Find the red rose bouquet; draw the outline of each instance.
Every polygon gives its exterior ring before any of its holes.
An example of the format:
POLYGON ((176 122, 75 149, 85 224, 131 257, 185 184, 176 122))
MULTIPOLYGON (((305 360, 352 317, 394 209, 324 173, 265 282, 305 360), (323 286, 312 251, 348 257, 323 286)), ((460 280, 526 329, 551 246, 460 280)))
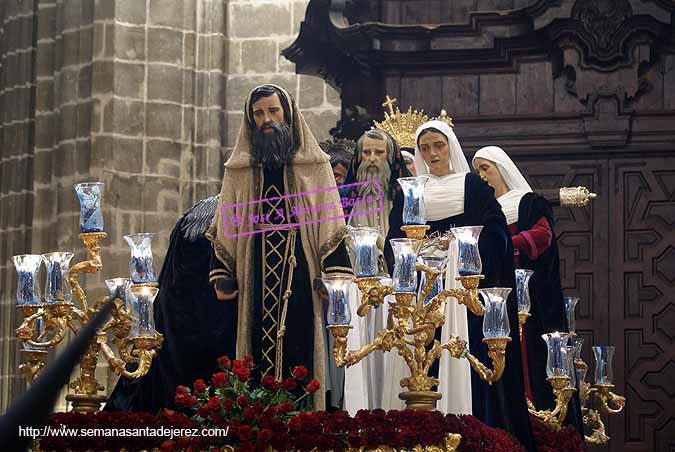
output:
MULTIPOLYGON (((46 436, 38 440, 40 449, 47 452, 118 450, 124 449, 133 452, 157 449, 162 452, 191 452, 202 451, 219 452, 230 449, 222 446, 232 446, 238 452, 266 451, 270 447, 278 451, 341 451, 350 448, 389 446, 401 449, 440 445, 446 433, 458 433, 463 435, 457 452, 524 452, 524 448, 505 431, 488 427, 472 416, 445 415, 436 411, 404 411, 361 410, 352 418, 344 410, 331 413, 321 411, 309 412, 309 396, 321 387, 315 378, 304 384, 309 375, 306 367, 298 366, 292 370, 291 376, 280 381, 270 376, 263 377, 258 388, 252 388, 250 383, 251 371, 254 366, 252 357, 247 356, 242 360, 231 360, 225 355, 218 360, 221 370, 212 375, 209 381, 196 380, 191 387, 178 386, 174 400, 180 411, 166 409, 158 416, 142 413, 55 413, 48 422, 53 429, 76 428, 115 429, 116 433, 93 436, 46 436), (142 431, 147 428, 165 431, 172 429, 171 435, 154 436, 142 431), (122 430, 134 433, 118 436, 122 430), (173 433, 178 430, 191 433, 173 433)), ((584 451, 583 438, 569 426, 555 433, 534 422, 533 429, 539 451, 584 451)))
MULTIPOLYGON (((201 427, 217 434, 209 435, 203 434, 188 441, 188 445, 198 449, 213 446, 232 445, 242 452, 249 452, 262 449, 271 444, 280 451, 290 445, 289 430, 300 412, 309 409, 309 396, 320 388, 320 382, 315 378, 304 384, 310 372, 303 366, 297 366, 292 371, 292 376, 279 381, 269 375, 263 377, 259 387, 253 389, 250 384, 251 371, 254 365, 252 356, 248 355, 242 360, 232 360, 226 356, 219 358, 218 363, 221 371, 213 374, 208 383, 201 379, 194 381, 192 389, 182 385, 177 388, 174 401, 177 407, 201 427)), ((166 440, 161 449, 165 452, 181 450, 187 446, 166 440)))

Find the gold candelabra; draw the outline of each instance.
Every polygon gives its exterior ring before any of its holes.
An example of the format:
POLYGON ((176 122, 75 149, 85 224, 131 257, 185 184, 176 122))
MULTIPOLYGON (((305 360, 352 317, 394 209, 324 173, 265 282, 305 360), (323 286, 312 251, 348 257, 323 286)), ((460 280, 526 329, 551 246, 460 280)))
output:
MULTIPOLYGON (((592 384, 584 381, 589 367, 580 357, 581 346, 583 342, 576 335, 575 330, 574 310, 578 299, 566 296, 565 300, 570 338, 574 348, 573 366, 569 371, 575 373, 582 411, 584 430, 584 436, 586 443, 598 445, 606 444, 609 440, 601 414, 613 415, 621 412, 625 406, 625 398, 612 392, 614 384, 600 383, 592 384), (593 408, 593 400, 599 405, 599 409, 593 408)), ((532 401, 528 400, 528 409, 531 414, 553 430, 559 430, 567 414, 569 403, 573 395, 578 390, 569 384, 571 377, 567 376, 555 376, 547 378, 555 397, 556 405, 553 410, 537 410, 532 401)), ((525 324, 530 315, 528 312, 519 311, 519 324, 521 335, 525 324)), ((603 366, 611 368, 611 356, 603 366)))
MULTIPOLYGON (((555 400, 555 406, 553 410, 548 409, 544 410, 537 409, 533 401, 527 399, 528 410, 530 414, 552 430, 559 431, 567 415, 570 401, 577 389, 569 384, 572 379, 569 375, 551 375, 546 379, 551 387, 555 400)), ((529 294, 527 294, 527 285, 532 272, 528 271, 518 274, 523 270, 517 270, 516 275, 517 285, 524 285, 517 288, 519 308, 526 306, 527 311, 519 310, 518 315, 520 336, 522 341, 525 324, 531 315, 529 312, 529 294), (523 305, 523 298, 528 298, 523 305)))
MULTIPOLYGON (((347 350, 347 335, 352 327, 348 325, 331 325, 327 327, 335 338, 333 353, 336 364, 340 367, 354 365, 376 350, 387 352, 396 349, 409 368, 411 375, 402 379, 400 385, 408 390, 399 394, 408 409, 435 409, 436 401, 441 399, 442 395, 431 389, 440 383, 438 379, 428 375, 431 367, 445 349, 455 358, 467 358, 471 366, 481 378, 491 384, 501 378, 506 365, 505 348, 512 338, 508 337, 484 338, 492 364, 492 370, 468 352, 466 341, 453 335, 445 344, 435 339, 436 329, 444 323, 445 305, 448 298, 454 298, 478 316, 484 315, 485 309, 479 299, 478 286, 483 275, 459 276, 462 287, 443 290, 425 304, 424 300, 431 292, 441 272, 416 262, 414 270, 424 272, 425 282, 418 297, 412 292, 396 292, 392 287, 383 286, 378 277, 355 278, 362 295, 357 314, 364 317, 373 307, 379 306, 387 295, 393 295, 396 301, 389 303, 389 312, 386 329, 378 332, 374 340, 357 350, 347 350)), ((401 228, 409 238, 423 238, 429 225, 408 225, 401 228)), ((422 240, 418 245, 418 249, 424 245, 422 240)))
POLYGON ((625 406, 625 397, 618 395, 611 391, 615 388, 613 384, 593 384, 585 382, 585 376, 589 366, 579 357, 574 360, 575 367, 579 376, 580 401, 581 401, 583 421, 585 430, 591 433, 588 435, 584 434, 586 443, 599 445, 606 444, 610 438, 606 433, 606 428, 601 416, 602 411, 608 415, 614 415, 620 413, 625 406), (593 401, 597 403, 598 409, 593 408, 593 401))
POLYGON ((545 425, 555 431, 559 431, 567 415, 570 400, 577 389, 568 385, 571 379, 569 376, 553 376, 546 379, 551 386, 555 398, 556 404, 554 410, 537 410, 532 401, 527 400, 528 410, 530 414, 539 420, 545 425))
MULTIPOLYGON (((68 280, 72 288, 73 297, 80 301, 81 308, 64 298, 38 304, 17 306, 26 318, 16 330, 17 336, 30 346, 40 348, 36 350, 22 350, 24 361, 20 368, 28 380, 32 381, 44 364, 47 353, 46 349, 55 347, 63 340, 68 329, 78 335, 78 324, 83 325, 99 311, 100 307, 112 297, 106 296, 100 298, 90 306, 85 292, 79 284, 79 273, 93 273, 101 271, 100 242, 108 235, 104 232, 87 232, 79 235, 86 248, 89 259, 75 264, 68 269, 68 280), (38 327, 40 321, 45 328, 38 327)), ((66 400, 73 403, 73 410, 80 412, 96 412, 108 398, 97 393, 106 389, 96 380, 95 373, 99 352, 103 353, 111 368, 118 374, 130 378, 138 378, 146 374, 163 341, 163 336, 155 331, 153 336, 139 337, 130 337, 131 328, 133 317, 121 299, 115 298, 111 319, 105 323, 90 342, 87 350, 81 359, 79 376, 69 386, 75 392, 66 396, 66 400), (117 349, 119 358, 108 343, 108 333, 109 329, 112 333, 112 342, 117 349), (138 364, 136 370, 132 372, 125 370, 128 363, 138 364)), ((152 290, 156 292, 156 288, 149 289, 146 284, 132 286, 131 291, 139 297, 143 291, 152 290)))

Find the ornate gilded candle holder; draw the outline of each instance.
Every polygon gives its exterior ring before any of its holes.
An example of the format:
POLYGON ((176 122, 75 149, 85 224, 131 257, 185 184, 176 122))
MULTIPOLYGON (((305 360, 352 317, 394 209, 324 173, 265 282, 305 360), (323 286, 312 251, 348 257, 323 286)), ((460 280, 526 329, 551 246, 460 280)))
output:
MULTIPOLYGON (((612 359, 614 350, 613 346, 592 347, 596 357, 595 384, 586 383, 585 378, 589 367, 581 358, 583 340, 576 335, 575 308, 579 300, 575 297, 564 297, 568 333, 557 333, 562 340, 556 345, 563 350, 556 349, 552 351, 551 334, 544 335, 544 339, 549 347, 549 354, 547 365, 548 381, 551 385, 556 402, 555 410, 537 410, 533 403, 528 400, 528 408, 530 413, 552 429, 559 430, 567 412, 569 402, 574 392, 578 389, 581 403, 586 442, 590 444, 606 444, 609 440, 601 414, 613 415, 621 412, 625 406, 625 398, 612 392, 612 359), (563 355, 567 356, 566 375, 564 375, 562 360, 563 355), (593 401, 599 405, 599 409, 593 409, 593 401), (567 348, 563 346, 568 340, 570 344, 567 348), (552 365, 557 370, 551 370, 552 365), (568 381, 563 385, 562 380, 568 381)), ((527 284, 530 276, 529 271, 518 269, 516 275, 518 291, 519 318, 521 329, 529 316, 529 296, 527 284)))
MULTIPOLYGON (((435 404, 442 396, 431 388, 439 384, 439 380, 428 375, 431 367, 446 349, 454 358, 466 358, 482 379, 490 383, 497 381, 501 378, 506 364, 505 349, 510 340, 505 297, 504 289, 480 289, 483 294, 494 299, 487 309, 480 303, 478 285, 483 276, 479 274, 466 274, 457 278, 463 287, 446 289, 427 299, 442 272, 436 268, 417 262, 417 250, 424 248, 427 239, 417 239, 420 228, 416 227, 402 227, 409 238, 392 241, 396 257, 396 264, 393 278, 393 287, 384 286, 371 268, 371 274, 354 278, 362 293, 361 303, 357 311, 358 316, 363 316, 383 303, 385 296, 393 294, 395 301, 389 301, 389 316, 386 329, 378 332, 374 340, 357 350, 347 350, 347 336, 351 327, 349 323, 350 316, 342 316, 340 322, 332 311, 349 311, 345 282, 350 283, 352 278, 323 278, 329 294, 328 328, 335 339, 333 354, 338 367, 354 365, 376 350, 387 352, 395 349, 405 361, 410 371, 410 376, 403 378, 399 384, 408 390, 398 395, 410 409, 435 409, 435 404), (444 343, 434 339, 436 329, 444 323, 445 305, 448 298, 455 298, 459 303, 464 304, 476 315, 485 315, 483 342, 488 345, 488 354, 492 362, 492 370, 468 352, 466 341, 456 336, 444 343), (424 273, 424 282, 418 292, 416 282, 417 270, 424 273)), ((473 231, 473 244, 477 249, 477 237, 481 229, 476 227, 473 231)), ((358 254, 362 245, 358 240, 354 240, 358 254)), ((356 274, 364 274, 361 266, 355 269, 356 274)), ((460 265, 460 275, 464 266, 460 265)), ((473 262, 469 267, 476 268, 473 262)))
POLYGON ((559 431, 567 415, 570 400, 576 391, 572 348, 567 346, 568 334, 555 332, 542 335, 542 339, 547 343, 548 353, 546 370, 548 376, 547 381, 551 386, 556 403, 554 410, 537 410, 533 402, 528 400, 528 411, 545 425, 555 431, 559 431))
MULTIPOLYGON (((593 350, 596 358, 595 381, 593 385, 584 381, 589 366, 581 360, 580 356, 575 354, 575 366, 579 375, 580 393, 584 427, 590 434, 585 435, 585 441, 590 444, 606 444, 610 438, 606 433, 606 428, 601 416, 603 412, 608 416, 620 413, 625 408, 625 398, 613 392, 614 386, 612 382, 612 359, 614 351, 614 346, 594 346, 593 350)), ((581 346, 576 349, 580 352, 581 346)))
MULTIPOLYGON (((596 361, 595 376, 595 385, 585 381, 589 366, 581 359, 581 350, 583 346, 583 339, 576 335, 575 309, 579 299, 575 297, 564 297, 568 333, 559 333, 566 335, 570 344, 560 355, 567 354, 568 369, 566 378, 551 376, 547 379, 551 385, 556 399, 556 408, 552 410, 537 411, 531 401, 527 401, 530 413, 541 420, 552 429, 558 430, 565 417, 569 401, 574 391, 578 389, 582 410, 585 442, 589 444, 601 445, 607 443, 610 438, 606 433, 606 429, 601 414, 612 415, 620 413, 625 408, 625 398, 613 392, 612 360, 615 346, 593 346, 596 361), (561 383, 564 379, 568 381, 565 386, 561 383), (561 381, 551 381, 551 377, 561 381)), ((551 358, 551 346, 548 339, 550 362, 551 358)), ((549 370, 549 361, 547 363, 547 373, 549 370)))
MULTIPOLYGON (((47 269, 45 300, 41 302, 37 285, 39 265, 28 270, 21 255, 14 258, 19 276, 19 288, 17 292, 17 307, 24 315, 24 320, 15 332, 24 343, 24 362, 20 367, 30 382, 42 366, 48 349, 57 346, 64 338, 68 329, 77 335, 80 327, 88 322, 110 298, 114 299, 112 318, 97 332, 80 361, 80 375, 69 385, 74 392, 66 396, 66 400, 73 403, 73 410, 81 412, 95 412, 107 398, 99 393, 105 388, 96 379, 95 374, 99 352, 103 353, 114 372, 132 378, 138 378, 147 372, 163 340, 162 335, 156 332, 151 321, 147 321, 148 315, 152 318, 152 302, 159 289, 153 288, 151 293, 145 293, 150 288, 132 286, 129 293, 145 296, 145 309, 146 329, 133 326, 144 318, 128 308, 125 300, 129 286, 128 280, 120 285, 107 282, 111 295, 102 297, 91 303, 79 282, 79 274, 84 273, 93 273, 101 271, 100 243, 108 235, 102 231, 103 220, 100 214, 101 183, 77 184, 76 189, 81 202, 80 237, 86 249, 88 259, 69 266, 73 253, 60 252, 41 255, 47 269), (109 343, 108 330, 112 331, 112 342, 117 350, 118 357, 109 343), (134 363, 138 368, 132 372, 126 371, 126 364, 134 363), (75 305, 72 299, 79 300, 81 307, 75 305)), ((156 280, 151 285, 157 285, 156 280)))

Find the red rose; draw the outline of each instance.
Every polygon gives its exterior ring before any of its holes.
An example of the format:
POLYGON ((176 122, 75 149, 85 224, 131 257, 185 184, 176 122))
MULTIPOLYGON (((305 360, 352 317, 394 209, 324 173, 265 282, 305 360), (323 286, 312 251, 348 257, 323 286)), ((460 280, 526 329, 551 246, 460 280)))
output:
POLYGON ((245 443, 238 446, 235 450, 235 452, 254 452, 255 449, 253 444, 249 443, 245 443))
POLYGON ((224 369, 230 369, 230 368, 232 364, 228 356, 226 355, 220 357, 217 361, 220 367, 224 369))
POLYGON ((188 394, 190 393, 190 389, 187 387, 182 385, 178 385, 176 389, 176 394, 188 394))
POLYGON ((257 414, 261 413, 264 409, 265 407, 261 402, 257 401, 253 403, 252 407, 257 414))
POLYGON ((227 399, 223 400, 223 407, 226 411, 230 411, 233 407, 234 406, 234 402, 233 399, 229 398, 225 398, 227 399))
POLYGON ((283 380, 281 384, 283 388, 284 389, 288 391, 295 389, 297 385, 295 381, 292 377, 288 377, 283 380))
POLYGON ((162 415, 165 417, 169 418, 173 416, 176 412, 173 410, 169 410, 171 409, 164 408, 162 412, 162 415))
POLYGON ((248 402, 249 402, 248 398, 244 395, 240 395, 237 399, 237 403, 240 407, 244 407, 248 406, 248 402))
POLYGON ((170 440, 166 440, 161 444, 160 448, 162 452, 172 452, 174 448, 174 441, 170 440))
POLYGON ((189 440, 187 436, 182 436, 178 438, 177 444, 180 448, 184 448, 183 449, 187 447, 189 443, 189 440))
POLYGON ((293 410, 294 406, 291 402, 284 402, 278 405, 278 411, 282 413, 287 413, 293 410))
POLYGON ((198 415, 202 417, 202 418, 206 418, 208 415, 209 411, 209 407, 205 406, 200 406, 197 411, 198 415))
POLYGON ((206 391, 207 387, 203 379, 199 379, 194 381, 193 386, 195 392, 198 393, 202 393, 206 391))
POLYGON ((193 449, 198 451, 202 449, 202 446, 203 442, 201 437, 197 436, 198 437, 192 437, 190 443, 190 445, 193 449))
POLYGON ((252 369, 254 366, 253 356, 251 355, 245 355, 244 360, 244 364, 243 362, 244 367, 249 368, 247 369, 252 369))
POLYGON ((251 374, 249 369, 242 367, 238 368, 234 372, 237 378, 240 382, 245 382, 249 379, 251 374))
POLYGON ((268 442, 271 439, 272 435, 272 430, 266 428, 261 430, 258 433, 258 440, 264 443, 268 442))
POLYGON ((174 401, 176 405, 180 406, 189 407, 194 406, 197 402, 197 398, 193 396, 186 394, 176 394, 174 401))
POLYGON ((293 417, 288 421, 288 426, 290 430, 300 431, 302 427, 302 421, 301 416, 297 415, 293 417))
POLYGON ((270 418, 274 417, 277 413, 277 408, 273 406, 271 406, 266 408, 265 408, 263 412, 263 416, 270 418))
POLYGON ((293 369, 292 373, 294 378, 298 380, 302 380, 307 377, 308 373, 307 367, 303 366, 297 366, 293 369))
POLYGON ((308 384, 306 388, 306 389, 309 393, 313 393, 317 391, 320 387, 320 383, 318 379, 314 378, 308 384))
POLYGON ((251 439, 253 435, 253 430, 251 426, 246 424, 244 424, 239 427, 238 432, 238 436, 241 441, 246 441, 251 439))
POLYGON ((256 413, 254 409, 249 407, 250 408, 245 408, 243 411, 243 417, 244 421, 248 422, 252 421, 255 417, 256 413))
POLYGON ((209 398, 208 402, 207 403, 208 409, 212 410, 213 411, 219 410, 221 407, 221 402, 219 398, 214 396, 214 397, 209 398))
POLYGON ((265 375, 262 379, 261 383, 264 388, 275 391, 278 387, 278 384, 274 376, 270 375, 265 375))
POLYGON ((216 411, 211 414, 211 418, 212 420, 218 427, 223 428, 227 428, 229 427, 229 423, 227 419, 222 415, 220 411, 216 411))
POLYGON ((235 370, 243 367, 243 364, 241 360, 237 360, 235 359, 232 363, 232 370, 235 371, 235 370))
POLYGON ((229 375, 225 372, 217 372, 219 373, 214 373, 211 378, 211 382, 218 387, 222 388, 227 386, 227 385, 229 381, 229 375))

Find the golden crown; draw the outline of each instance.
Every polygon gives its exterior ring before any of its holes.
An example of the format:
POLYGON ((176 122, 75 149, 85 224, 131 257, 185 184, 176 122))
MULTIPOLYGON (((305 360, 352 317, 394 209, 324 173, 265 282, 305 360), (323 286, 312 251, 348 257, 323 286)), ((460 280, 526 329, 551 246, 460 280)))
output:
POLYGON ((451 117, 448 116, 446 110, 442 109, 439 116, 437 117, 432 118, 432 120, 438 120, 444 122, 450 126, 451 128, 455 128, 451 117))
POLYGON ((407 112, 402 113, 398 107, 394 108, 393 106, 397 99, 391 99, 388 94, 385 101, 382 106, 388 108, 390 112, 384 111, 385 118, 382 122, 374 121, 374 128, 383 130, 391 135, 396 141, 400 147, 415 148, 415 134, 418 127, 429 120, 427 115, 423 111, 413 110, 410 106, 407 112))
MULTIPOLYGON (((396 141, 400 147, 415 148, 415 135, 418 128, 424 123, 429 121, 429 117, 425 114, 423 110, 414 110, 410 106, 406 112, 402 113, 398 107, 394 108, 394 103, 398 100, 390 98, 387 94, 385 102, 381 105, 390 110, 384 112, 385 119, 381 122, 375 121, 373 128, 383 130, 391 135, 396 141)), ((451 127, 455 126, 445 110, 441 110, 441 114, 437 117, 432 118, 432 120, 439 120, 444 122, 451 127)))

